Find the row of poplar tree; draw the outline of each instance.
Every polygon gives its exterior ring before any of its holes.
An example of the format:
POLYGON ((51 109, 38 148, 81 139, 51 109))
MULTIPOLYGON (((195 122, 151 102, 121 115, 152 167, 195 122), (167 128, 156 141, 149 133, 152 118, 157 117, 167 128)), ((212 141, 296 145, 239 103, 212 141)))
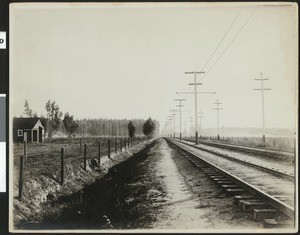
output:
MULTIPOLYGON (((158 134, 159 130, 159 123, 155 120, 148 118, 147 120, 141 119, 135 119, 131 120, 123 119, 106 119, 102 118, 96 119, 85 119, 75 120, 73 115, 70 115, 68 112, 64 114, 61 112, 59 107, 54 101, 48 100, 45 106, 46 116, 42 115, 39 117, 45 129, 45 134, 47 137, 51 137, 60 132, 70 136, 138 136, 145 135, 149 137, 153 136, 158 134)), ((24 111, 24 115, 27 117, 38 117, 37 113, 32 111, 27 100, 25 100, 24 111)))

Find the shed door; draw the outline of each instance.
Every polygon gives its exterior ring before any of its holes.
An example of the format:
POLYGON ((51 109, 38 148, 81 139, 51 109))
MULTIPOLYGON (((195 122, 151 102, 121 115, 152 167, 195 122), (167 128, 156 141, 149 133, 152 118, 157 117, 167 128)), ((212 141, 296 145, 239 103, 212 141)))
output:
POLYGON ((38 137, 37 139, 38 134, 38 130, 33 130, 33 138, 32 142, 38 142, 38 137))
POLYGON ((40 126, 39 128, 39 142, 42 143, 42 133, 43 135, 42 130, 43 130, 40 126))

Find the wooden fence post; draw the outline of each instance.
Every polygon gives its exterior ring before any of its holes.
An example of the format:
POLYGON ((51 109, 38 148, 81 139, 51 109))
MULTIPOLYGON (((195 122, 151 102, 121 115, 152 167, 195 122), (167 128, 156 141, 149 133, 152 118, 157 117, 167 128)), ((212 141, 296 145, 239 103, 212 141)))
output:
POLYGON ((61 148, 61 185, 63 185, 64 181, 64 148, 61 148))
POLYGON ((108 158, 110 158, 110 151, 111 153, 110 144, 110 140, 108 140, 108 158))
POLYGON ((24 140, 24 158, 26 164, 27 162, 27 142, 28 141, 24 140))
POLYGON ((131 137, 131 148, 133 145, 133 141, 132 143, 133 137, 131 137))
POLYGON ((19 180, 19 200, 22 201, 23 187, 23 176, 24 168, 23 170, 24 166, 24 157, 22 156, 20 156, 20 165, 19 180))
POLYGON ((129 136, 127 140, 128 142, 128 149, 130 146, 130 138, 129 136))
POLYGON ((124 141, 124 147, 126 151, 127 145, 127 138, 125 136, 124 141))
POLYGON ((100 159, 101 155, 100 157, 101 153, 101 143, 99 140, 98 145, 98 156, 99 168, 100 166, 100 159))
POLYGON ((120 150, 122 153, 122 138, 120 138, 120 150))
POLYGON ((84 146, 84 170, 86 170, 86 166, 87 154, 87 147, 85 143, 84 146))
POLYGON ((115 142, 114 140, 115 146, 115 153, 117 153, 117 138, 115 136, 115 142))

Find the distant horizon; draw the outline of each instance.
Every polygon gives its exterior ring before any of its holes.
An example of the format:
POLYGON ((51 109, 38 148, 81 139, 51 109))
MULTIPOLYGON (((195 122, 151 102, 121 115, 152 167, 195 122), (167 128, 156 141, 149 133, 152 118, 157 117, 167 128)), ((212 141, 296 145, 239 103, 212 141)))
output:
MULTIPOLYGON (((98 120, 102 119, 113 120, 129 120, 127 121, 136 120, 145 120, 145 121, 149 118, 107 118, 103 117, 95 118, 83 118, 77 119, 79 118, 74 117, 74 120, 78 121, 85 120, 98 120)), ((241 127, 235 126, 219 126, 220 130, 229 129, 248 129, 261 131, 262 129, 261 127, 245 126, 241 127)), ((295 132, 296 130, 296 129, 285 127, 268 127, 264 129, 268 132, 268 130, 282 130, 286 131, 295 132)), ((203 127, 202 130, 208 130, 208 131, 212 130, 216 131, 218 129, 215 127, 203 127)), ((28 117, 20 115, 21 116, 15 116, 12 118, 31 118, 29 117, 28 117)), ((179 133, 179 126, 176 126, 176 133, 179 133)), ((157 121, 161 126, 161 124, 157 119, 150 117, 151 119, 157 121)), ((41 116, 37 116, 37 118, 41 118, 41 116)))
MULTIPOLYGON (((119 120, 129 120, 127 121, 134 120, 146 120, 150 117, 144 118, 128 118, 126 117, 122 118, 106 117, 90 117, 76 118, 74 115, 74 120, 96 120, 100 119, 119 120)), ((249 126, 226 126, 222 125, 221 127, 220 125, 220 129, 232 128, 233 130, 234 128, 241 129, 262 129, 261 127, 249 126)), ((297 128, 285 127, 267 127, 265 128, 266 130, 271 129, 279 129, 295 131, 296 129, 297 128)), ((19 117, 26 118, 30 118, 24 114, 20 114, 18 115, 14 115, 13 118, 17 118, 19 117)), ((215 127, 202 127, 202 129, 206 130, 213 129, 218 129, 215 127)), ((162 123, 160 123, 158 119, 155 118, 150 116, 151 119, 154 120, 158 121, 159 124, 162 125, 162 123)), ((46 119, 46 114, 43 114, 43 116, 41 115, 37 115, 38 118, 45 117, 46 119)), ((176 129, 179 129, 179 125, 177 122, 176 127, 176 129)), ((68 112, 63 112, 63 116, 66 113, 68 112)), ((183 126, 184 126, 183 122, 182 125, 183 126)), ((72 115, 71 113, 68 114, 72 115)))

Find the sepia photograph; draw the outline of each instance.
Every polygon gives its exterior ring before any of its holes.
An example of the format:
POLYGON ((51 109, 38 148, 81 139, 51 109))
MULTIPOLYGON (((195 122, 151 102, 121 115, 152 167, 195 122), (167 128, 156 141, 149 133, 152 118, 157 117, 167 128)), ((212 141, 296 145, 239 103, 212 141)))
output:
POLYGON ((142 3, 10 3, 9 8, 9 218, 9 231, 24 233, 66 233, 75 232, 98 233, 270 233, 294 233, 298 231, 298 28, 298 7, 296 3, 263 2, 223 3, 178 2, 142 3))

